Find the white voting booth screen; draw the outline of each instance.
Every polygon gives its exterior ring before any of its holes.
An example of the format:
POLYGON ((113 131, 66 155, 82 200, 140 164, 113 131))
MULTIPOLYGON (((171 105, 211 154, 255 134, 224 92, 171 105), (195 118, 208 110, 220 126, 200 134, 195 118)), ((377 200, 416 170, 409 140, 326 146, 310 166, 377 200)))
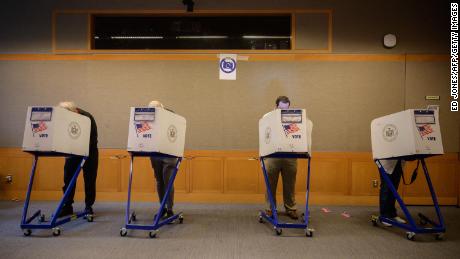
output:
POLYGON ((91 127, 90 119, 87 117, 60 107, 42 106, 37 106, 33 107, 28 107, 24 132, 23 143, 22 147, 23 151, 38 152, 52 152, 84 156, 89 155, 89 143, 91 127))
POLYGON ((186 125, 186 121, 183 117, 162 108, 136 107, 131 107, 130 114, 129 130, 127 150, 133 152, 156 152, 173 156, 182 157, 184 152, 186 125))
POLYGON ((306 109, 276 109, 264 115, 259 121, 259 156, 265 156, 280 152, 305 153, 311 154, 311 135, 313 124, 306 116, 306 109))
POLYGON ((371 134, 373 159, 385 159, 419 155, 424 156, 444 154, 439 121, 439 115, 437 110, 423 110, 410 109, 403 111, 378 118, 373 120, 371 124, 371 134))

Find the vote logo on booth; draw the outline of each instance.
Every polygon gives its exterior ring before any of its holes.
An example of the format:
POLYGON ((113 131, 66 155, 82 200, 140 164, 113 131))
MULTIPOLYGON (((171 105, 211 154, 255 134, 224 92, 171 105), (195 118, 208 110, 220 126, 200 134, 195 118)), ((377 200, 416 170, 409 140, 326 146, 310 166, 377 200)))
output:
POLYGON ((394 141, 397 138, 398 134, 398 130, 396 126, 392 124, 388 124, 383 127, 383 137, 385 141, 390 142, 394 141))
POLYGON ((171 142, 175 142, 177 138, 177 129, 174 125, 170 125, 167 131, 169 141, 171 142))
POLYGON ((68 128, 68 132, 69 136, 73 139, 78 139, 81 134, 81 130, 80 126, 77 122, 73 121, 69 124, 68 128))

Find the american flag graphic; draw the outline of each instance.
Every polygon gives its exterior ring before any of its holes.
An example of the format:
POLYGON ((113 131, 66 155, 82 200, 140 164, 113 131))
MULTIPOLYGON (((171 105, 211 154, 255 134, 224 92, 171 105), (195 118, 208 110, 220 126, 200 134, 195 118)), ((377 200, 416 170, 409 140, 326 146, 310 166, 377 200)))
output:
POLYGON ((286 136, 288 136, 288 135, 296 132, 300 130, 300 128, 296 126, 298 125, 294 123, 293 124, 285 125, 283 125, 283 128, 286 136))
POLYGON ((427 125, 417 126, 417 127, 421 136, 422 137, 429 134, 433 132, 433 130, 430 125, 426 124, 427 125))
POLYGON ((32 123, 32 129, 33 133, 35 133, 43 131, 47 129, 47 128, 46 124, 42 121, 41 121, 37 123, 32 123))
POLYGON ((136 130, 137 134, 147 131, 151 129, 150 125, 146 122, 141 122, 143 123, 136 123, 136 130))

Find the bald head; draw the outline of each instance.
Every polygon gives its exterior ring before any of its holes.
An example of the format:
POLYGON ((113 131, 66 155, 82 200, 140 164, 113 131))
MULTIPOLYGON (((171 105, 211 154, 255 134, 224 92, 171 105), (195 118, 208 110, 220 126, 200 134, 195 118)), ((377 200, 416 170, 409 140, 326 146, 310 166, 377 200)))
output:
POLYGON ((74 112, 78 112, 77 107, 75 103, 71 101, 63 101, 58 104, 59 107, 64 108, 70 111, 74 112))
POLYGON ((163 104, 160 102, 156 100, 152 100, 148 105, 148 107, 153 108, 164 108, 163 104))

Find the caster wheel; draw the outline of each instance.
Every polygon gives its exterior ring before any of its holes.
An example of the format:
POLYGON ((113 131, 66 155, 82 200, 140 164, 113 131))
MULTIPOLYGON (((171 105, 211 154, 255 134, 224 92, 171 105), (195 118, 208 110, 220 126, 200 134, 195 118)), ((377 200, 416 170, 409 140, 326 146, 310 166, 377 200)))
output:
POLYGON ((42 213, 39 217, 39 221, 40 223, 45 222, 45 215, 43 214, 42 213))
POLYGON ((444 233, 438 233, 435 235, 435 239, 438 240, 443 240, 444 238, 444 233))
POLYGON ((125 228, 121 228, 120 231, 120 236, 124 237, 125 236, 127 235, 127 229, 125 228))
POLYGON ((378 225, 377 220, 373 219, 372 220, 373 227, 374 225, 376 227, 378 225))
POLYGON ((274 228, 277 236, 280 236, 282 233, 282 229, 280 228, 275 228, 277 227, 274 228))
POLYGON ((313 237, 313 234, 314 230, 312 229, 307 228, 305 231, 306 238, 307 237, 313 237))
POLYGON ((262 214, 260 211, 258 217, 258 222, 260 223, 264 223, 262 214))
POLYGON ((149 233, 149 237, 152 238, 156 238, 157 234, 157 231, 150 231, 149 233))
POLYGON ((61 232, 60 228, 53 228, 53 236, 58 236, 62 233, 61 232))
POLYGON ((181 215, 179 215, 178 220, 179 220, 179 224, 183 224, 184 217, 181 215))
POLYGON ((25 236, 30 236, 32 232, 31 229, 27 229, 23 230, 24 237, 25 236))
POLYGON ((86 220, 89 222, 93 222, 94 218, 94 216, 92 215, 86 215, 86 220))
POLYGON ((415 233, 413 232, 407 232, 406 234, 406 238, 411 241, 414 241, 415 239, 415 233))
POLYGON ((378 226, 378 217, 377 216, 373 216, 371 217, 371 221, 373 225, 374 226, 378 226))

